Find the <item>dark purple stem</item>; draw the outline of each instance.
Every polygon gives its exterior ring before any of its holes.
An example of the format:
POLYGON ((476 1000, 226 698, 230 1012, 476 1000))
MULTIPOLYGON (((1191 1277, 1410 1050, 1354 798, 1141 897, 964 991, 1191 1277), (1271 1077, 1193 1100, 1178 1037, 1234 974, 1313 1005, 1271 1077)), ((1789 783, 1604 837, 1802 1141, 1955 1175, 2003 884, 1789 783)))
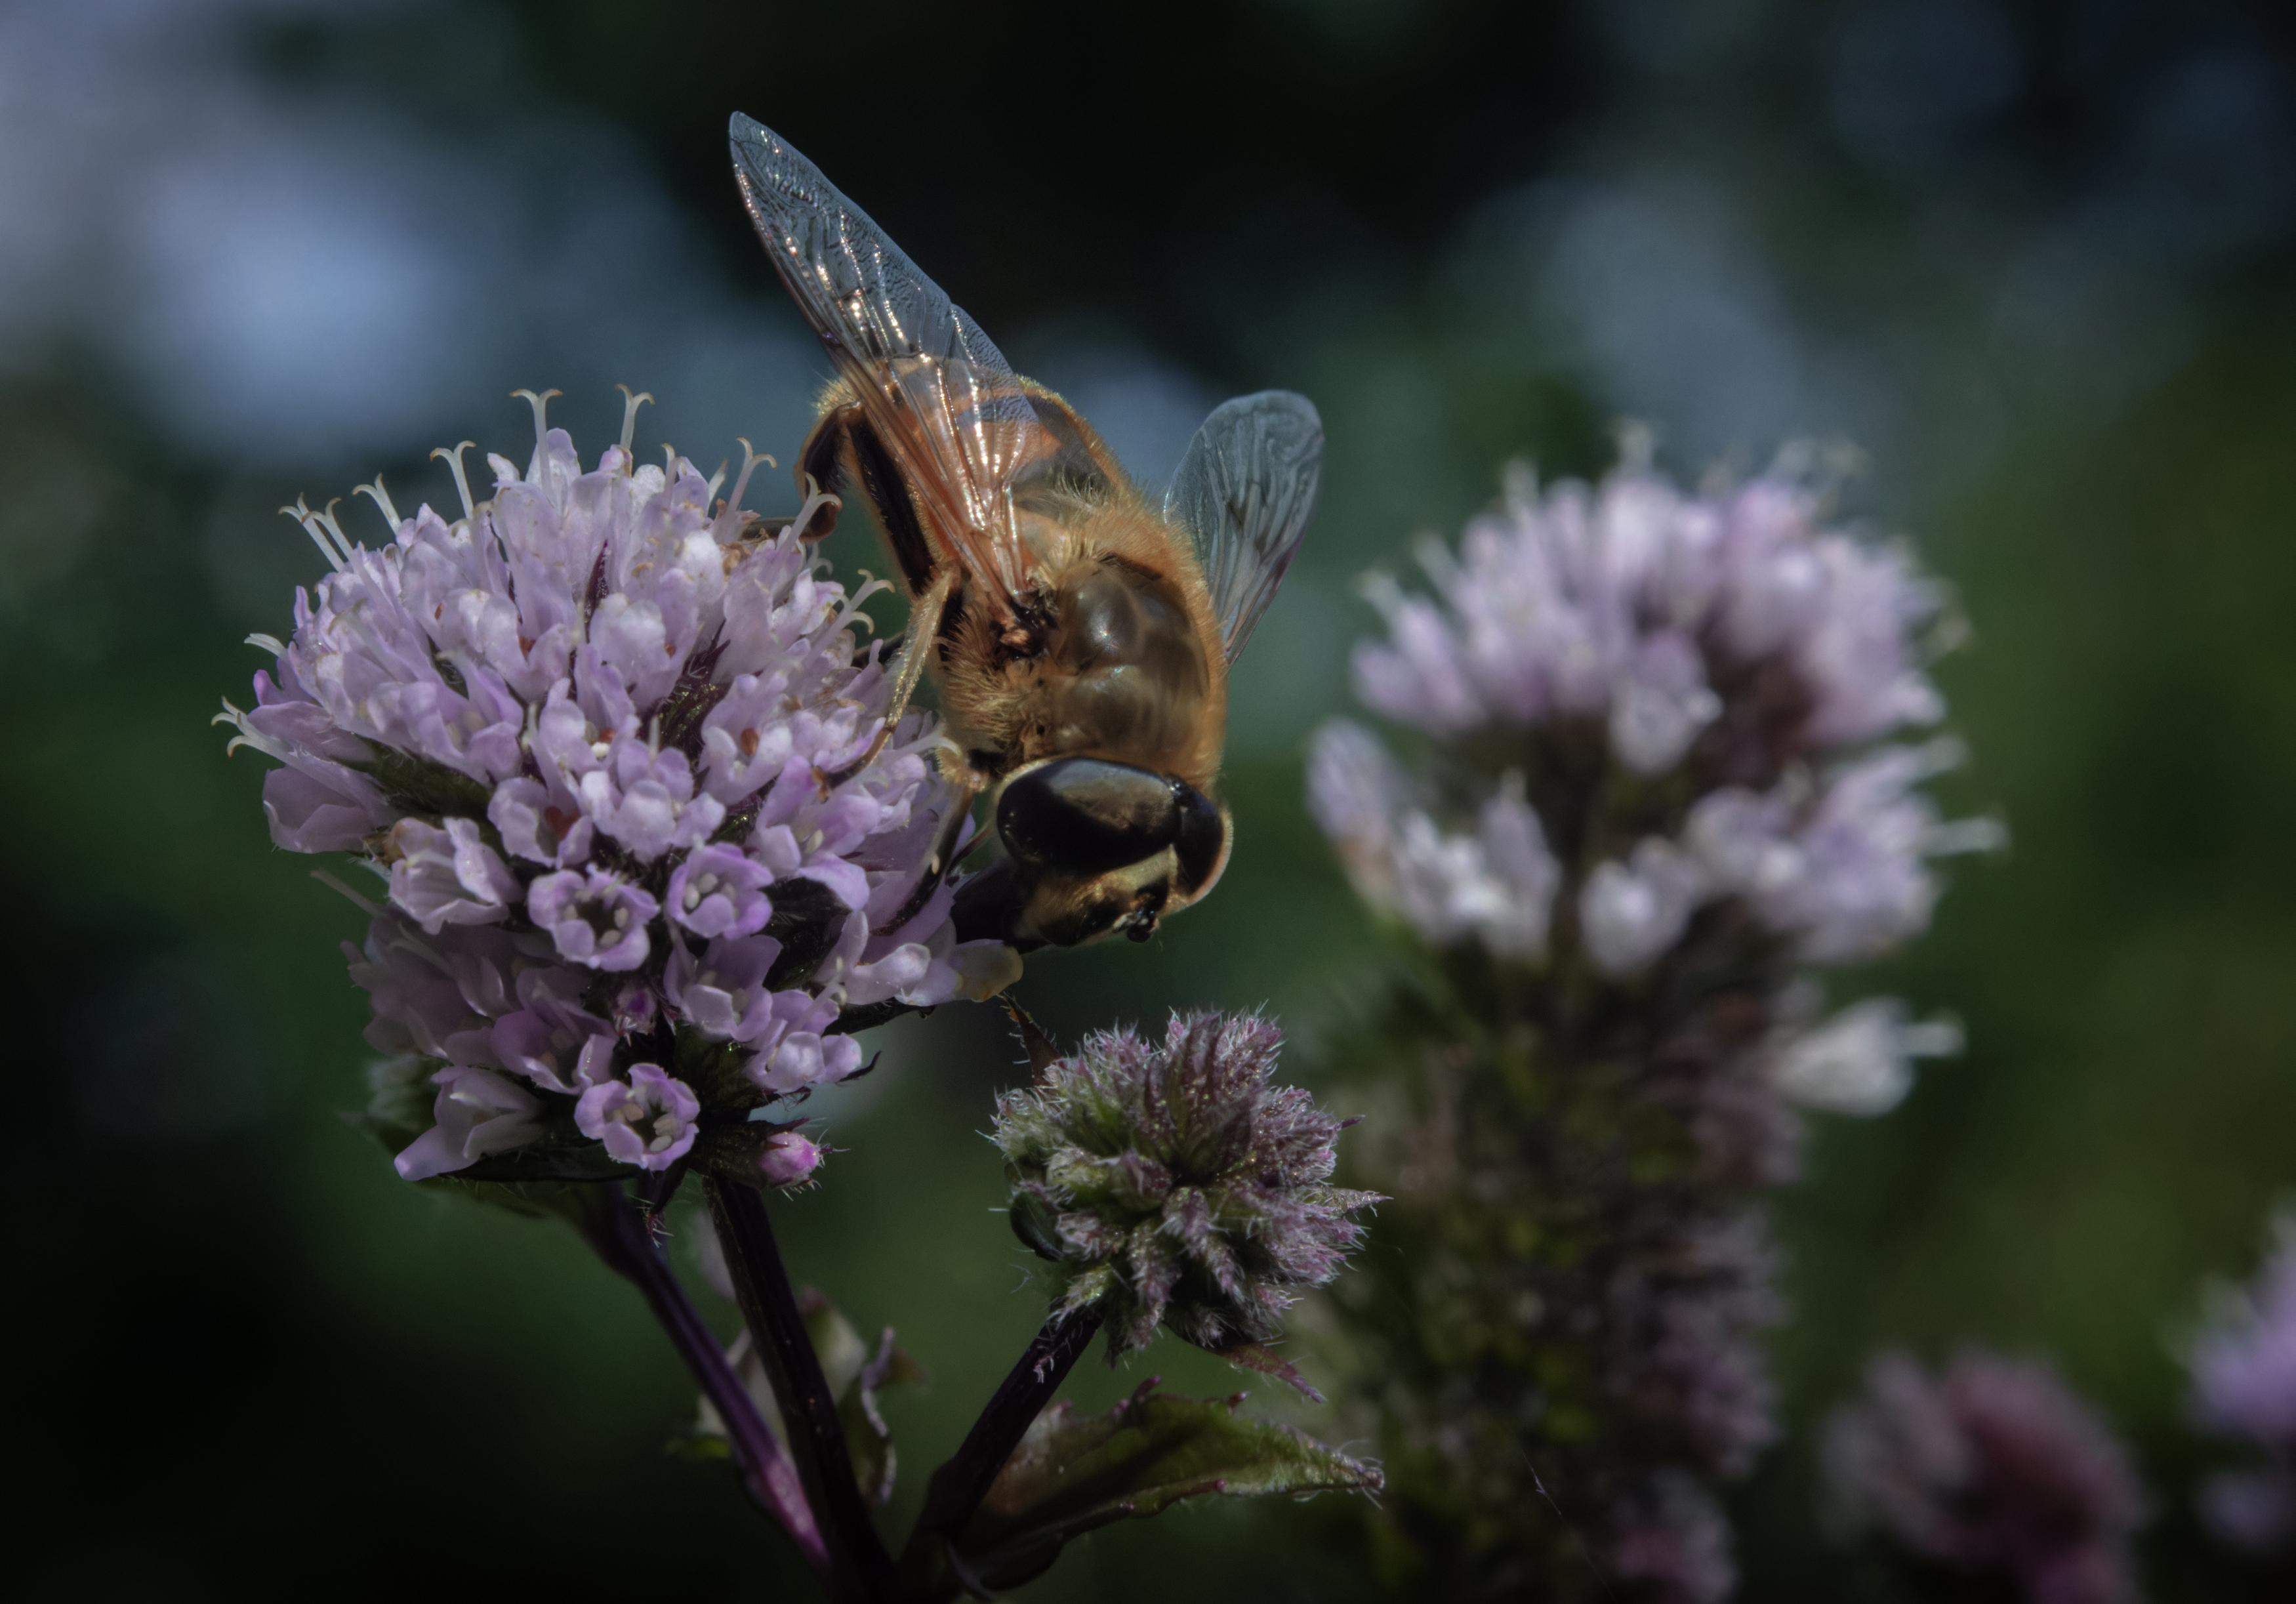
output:
POLYGON ((859 1490, 834 1396, 830 1392, 776 1246, 763 1199, 755 1189, 711 1178, 704 1188, 745 1320, 772 1382, 808 1502, 820 1518, 833 1573, 832 1592, 842 1598, 878 1604, 898 1604, 903 1596, 890 1560, 859 1490))
POLYGON ((648 1225, 617 1186, 595 1189, 607 1199, 586 1237, 607 1265, 636 1286, 724 1424, 732 1453, 750 1496, 783 1526, 808 1563, 827 1584, 831 1577, 827 1552, 794 1469, 725 1356, 717 1338, 693 1305, 652 1241, 648 1225))
POLYGON ((921 1575, 935 1567, 934 1541, 953 1542, 972 1517, 1025 1434, 1054 1396, 1103 1321, 1098 1304, 1047 1321, 988 1402, 955 1454, 934 1472, 918 1524, 903 1559, 921 1575))

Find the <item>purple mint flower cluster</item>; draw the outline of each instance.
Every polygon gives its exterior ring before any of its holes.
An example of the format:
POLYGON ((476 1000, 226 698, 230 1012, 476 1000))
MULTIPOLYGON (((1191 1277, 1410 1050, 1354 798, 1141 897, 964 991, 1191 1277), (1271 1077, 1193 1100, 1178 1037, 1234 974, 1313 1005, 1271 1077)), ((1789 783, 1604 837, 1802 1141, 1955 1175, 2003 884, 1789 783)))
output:
POLYGON ((2144 1515, 2144 1499, 2125 1450, 2046 1363, 2012 1361, 1972 1349, 1936 1377, 1904 1353, 1885 1354, 1872 1363, 1863 1395, 1838 1410, 1827 1426, 1824 1460, 1833 1488, 1853 1517, 1881 1529, 1915 1555, 1950 1568, 2005 1577, 2033 1604, 2120 1604, 2136 1596, 2128 1540, 2144 1515))
POLYGON ((1607 1546, 1610 1575, 1647 1604, 1720 1604, 1735 1593, 1738 1579, 1731 1527, 1714 1496, 1694 1478, 1677 1471, 1659 1471, 1621 1494, 1614 1502, 1607 1546))
POLYGON ((2204 1428, 2259 1447, 2267 1458, 2263 1467, 2222 1472, 2203 1484, 2200 1510, 2211 1529, 2227 1543, 2259 1557, 2286 1551, 2296 1535, 2296 1216, 2280 1221, 2277 1245, 2251 1287, 2225 1297, 2190 1352, 2193 1412, 2204 1428))
POLYGON ((1939 719, 1945 709, 1921 664, 1921 635, 1940 613, 1940 596, 1904 552, 1824 526, 1820 489, 1788 466, 1729 489, 1688 495, 1634 461, 1594 488, 1567 483, 1542 495, 1519 478, 1501 511, 1470 522, 1456 554, 1433 543, 1423 552, 1433 595, 1374 584, 1390 638, 1357 646, 1355 684, 1366 706, 1454 748, 1496 755, 1508 778, 1493 794, 1471 799, 1472 828, 1455 830, 1371 733, 1342 721, 1319 733, 1311 762, 1309 802, 1365 896, 1439 945, 1475 939, 1503 959, 1540 960, 1558 920, 1567 921, 1592 968, 1614 980, 1638 976, 1678 943, 1702 907, 1732 898, 1805 962, 1838 965, 1869 959, 1925 928, 1937 893, 1931 859, 1997 843, 1992 821, 1944 822, 1921 786, 1958 758, 1951 743, 1873 744, 1939 719), (1609 790, 1643 804, 1593 822, 1541 795, 1554 776, 1578 776, 1582 792, 1606 769, 1618 777, 1609 790))
POLYGON ((1110 1356, 1147 1345, 1160 1323, 1193 1344, 1217 1351, 1273 1339, 1299 1289, 1329 1283, 1362 1233, 1351 1214, 1382 1199, 1375 1194, 1332 1187, 1336 1137, 1347 1124, 1316 1108, 1308 1091, 1273 1082, 1282 1033, 1259 1017, 1206 1013, 1173 1017, 1160 1046, 1128 1028, 1092 1033, 1076 1052, 1041 1069, 1033 1086, 1000 1095, 992 1137, 1007 1158, 1015 1228, 1036 1251, 1062 1266, 1062 1311, 1100 1305, 1107 1318, 1110 1356))
MULTIPOLYGON (((754 458, 726 498, 685 458, 640 465, 623 439, 587 471, 534 397, 537 443, 525 471, 493 454, 494 495, 475 503, 451 453, 463 515, 399 517, 379 483, 368 487, 392 536, 378 551, 348 538, 331 511, 291 508, 334 570, 297 603, 291 639, 251 638, 275 656, 247 712, 225 703, 236 739, 279 761, 263 788, 273 840, 291 852, 357 854, 388 882, 351 970, 374 1006, 369 1040, 387 1052, 419 1055, 436 1093, 430 1124, 397 1158, 409 1180, 461 1171, 493 1155, 594 1146, 614 1163, 660 1171, 689 1156, 706 1127, 855 1072, 863 1054, 838 1025, 847 1011, 988 994, 1017 970, 1002 945, 955 941, 951 885, 927 881, 935 836, 958 799, 931 761, 939 734, 921 713, 886 731, 891 685, 876 648, 856 649, 857 605, 799 539, 803 519, 775 532, 739 509, 754 458)), ((798 1168, 787 1140, 719 1144, 780 1174, 798 1168)))

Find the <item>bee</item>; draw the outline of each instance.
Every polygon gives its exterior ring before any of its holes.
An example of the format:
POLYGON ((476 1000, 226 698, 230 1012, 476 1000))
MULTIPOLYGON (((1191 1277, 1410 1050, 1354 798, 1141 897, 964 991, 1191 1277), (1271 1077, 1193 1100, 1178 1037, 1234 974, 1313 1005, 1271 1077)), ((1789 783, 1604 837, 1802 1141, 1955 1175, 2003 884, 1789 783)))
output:
MULTIPOLYGON (((1019 949, 1078 945, 1117 933, 1138 941, 1213 888, 1233 850, 1233 816, 1218 798, 1229 671, 1295 557, 1319 495, 1324 438, 1315 407, 1302 397, 1273 390, 1226 402, 1199 428, 1168 492, 1155 498, 1133 481, 1091 426, 1060 396, 1017 374, 985 333, 814 166, 767 127, 736 114, 730 129, 734 168, 748 210, 777 273, 825 348, 836 372, 795 466, 801 494, 840 481, 873 511, 913 606, 895 672, 894 716, 928 670, 938 685, 947 738, 941 767, 960 790, 927 885, 946 871, 972 799, 986 794, 1000 854, 958 888, 955 915, 960 938, 997 936, 1019 949)), ((805 534, 828 534, 833 508, 805 534)))

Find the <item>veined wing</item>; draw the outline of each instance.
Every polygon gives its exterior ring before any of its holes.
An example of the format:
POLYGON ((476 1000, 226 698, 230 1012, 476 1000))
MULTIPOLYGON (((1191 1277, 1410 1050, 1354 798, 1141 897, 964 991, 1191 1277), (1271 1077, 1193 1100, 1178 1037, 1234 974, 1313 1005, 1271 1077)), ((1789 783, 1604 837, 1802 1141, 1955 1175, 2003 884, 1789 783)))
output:
POLYGON ((815 166, 763 125, 736 113, 729 127, 734 162, 746 205, 774 265, 918 496, 931 533, 950 557, 994 594, 1017 598, 1026 590, 1029 564, 1010 498, 1015 480, 1029 465, 1059 454, 1062 443, 1042 426, 1018 376, 986 334, 815 166))
POLYGON ((1286 391, 1267 391, 1230 400, 1214 410, 1194 436, 1164 500, 1164 513, 1190 533, 1219 619, 1227 661, 1234 662, 1290 567, 1316 509, 1321 487, 1324 438, 1317 411, 1305 397, 1286 391))

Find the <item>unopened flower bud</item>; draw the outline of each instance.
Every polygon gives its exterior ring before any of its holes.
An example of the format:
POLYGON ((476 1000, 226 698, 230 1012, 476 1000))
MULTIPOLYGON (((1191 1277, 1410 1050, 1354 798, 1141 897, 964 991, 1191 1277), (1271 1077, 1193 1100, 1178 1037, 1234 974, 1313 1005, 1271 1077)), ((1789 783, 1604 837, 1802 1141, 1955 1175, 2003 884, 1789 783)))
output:
POLYGON ((791 1188, 808 1182, 826 1157, 826 1150, 795 1129, 778 1130, 758 1145, 754 1165, 757 1178, 763 1185, 778 1188, 791 1188))
POLYGON ((1216 1350, 1271 1339, 1296 1288, 1328 1283, 1361 1233, 1350 1214, 1381 1198, 1328 1185, 1342 1121, 1316 1108, 1306 1090, 1271 1083, 1282 1034, 1257 1016, 1175 1015, 1160 1048, 1128 1029, 1094 1033, 1076 1053, 1050 1063, 1032 1087, 1000 1096, 993 1137, 1008 1159, 1015 1232, 1066 1274, 1058 1305, 1064 1312, 1100 1304, 1107 1316, 1111 1357, 1148 1343, 1160 1322, 1194 1345, 1216 1350))
POLYGON ((698 1168, 736 1183, 754 1187, 792 1189, 809 1183, 832 1150, 803 1133, 800 1126, 756 1120, 715 1126, 702 1133, 691 1152, 691 1162, 698 1168))

